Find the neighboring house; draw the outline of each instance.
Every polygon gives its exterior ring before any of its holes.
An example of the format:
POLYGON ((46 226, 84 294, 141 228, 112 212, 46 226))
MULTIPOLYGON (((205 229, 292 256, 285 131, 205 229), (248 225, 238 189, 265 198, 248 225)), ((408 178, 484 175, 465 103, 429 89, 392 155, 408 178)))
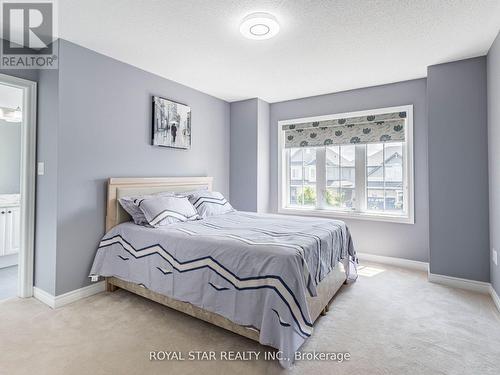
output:
MULTIPOLYGON (((367 202, 368 208, 374 210, 398 210, 402 209, 403 196, 402 155, 401 145, 390 145, 369 155, 367 166, 367 177, 368 181, 367 202)), ((353 201, 355 197, 355 181, 354 152, 339 152, 339 147, 327 147, 326 152, 327 178, 327 201, 331 206, 349 209, 353 207, 353 201)), ((299 205, 306 204, 315 205, 316 187, 316 152, 312 149, 292 149, 290 157, 290 203, 299 205), (307 193, 303 194, 304 189, 307 193)))
POLYGON ((367 208, 373 210, 401 210, 403 207, 403 169, 402 165, 403 161, 401 146, 385 146, 385 159, 383 164, 379 162, 384 159, 383 155, 384 151, 382 149, 368 158, 367 173, 367 208))

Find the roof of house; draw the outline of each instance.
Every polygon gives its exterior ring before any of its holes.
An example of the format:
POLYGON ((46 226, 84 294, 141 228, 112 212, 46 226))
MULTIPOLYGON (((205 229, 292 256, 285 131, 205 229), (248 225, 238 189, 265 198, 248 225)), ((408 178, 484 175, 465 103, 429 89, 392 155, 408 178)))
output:
MULTIPOLYGON (((340 155, 331 148, 327 148, 327 166, 337 166, 339 163, 339 158, 342 165, 353 163, 353 160, 349 160, 344 157, 340 155)), ((399 152, 400 150, 400 146, 390 145, 385 147, 386 158, 385 163, 390 162, 396 158, 401 156, 399 152)), ((305 165, 314 165, 316 161, 316 152, 305 152, 303 155, 305 165)), ((302 158, 299 153, 302 149, 293 149, 292 151, 293 153, 291 159, 293 164, 302 164, 302 158)), ((377 160, 381 160, 383 151, 382 149, 371 156, 371 158, 377 160)), ((377 169, 376 167, 372 172, 374 172, 381 167, 379 165, 377 169)))

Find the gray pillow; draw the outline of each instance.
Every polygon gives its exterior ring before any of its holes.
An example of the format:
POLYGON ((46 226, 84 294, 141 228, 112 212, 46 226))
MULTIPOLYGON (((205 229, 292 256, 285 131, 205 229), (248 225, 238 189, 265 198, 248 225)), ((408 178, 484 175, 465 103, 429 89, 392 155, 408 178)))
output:
POLYGON ((123 208, 132 218, 135 224, 140 225, 148 225, 148 222, 141 209, 137 206, 136 202, 141 199, 148 197, 163 196, 171 196, 175 194, 171 192, 160 192, 160 193, 144 195, 140 196, 133 196, 123 197, 118 199, 120 204, 123 208))
POLYGON ((189 196, 189 200, 194 207, 198 213, 202 218, 226 213, 234 211, 234 208, 230 204, 224 197, 220 192, 200 191, 201 192, 196 192, 189 196))
POLYGON ((142 211, 149 225, 156 227, 178 222, 190 221, 199 219, 199 215, 189 201, 187 197, 171 195, 172 196, 160 196, 144 197, 135 201, 136 206, 142 211))
POLYGON ((208 191, 208 188, 206 187, 202 187, 202 188, 195 190, 183 192, 176 192, 175 194, 176 196, 180 196, 189 197, 189 196, 194 194, 208 191))

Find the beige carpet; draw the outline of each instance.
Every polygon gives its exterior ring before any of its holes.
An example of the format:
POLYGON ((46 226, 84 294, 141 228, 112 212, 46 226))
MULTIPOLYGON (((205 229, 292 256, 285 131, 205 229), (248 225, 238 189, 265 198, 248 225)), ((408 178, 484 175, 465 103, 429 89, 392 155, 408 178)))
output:
POLYGON ((69 374, 203 374, 273 374, 277 373, 308 374, 500 374, 500 316, 489 296, 449 288, 426 282, 426 274, 381 265, 371 264, 362 270, 358 282, 350 286, 344 286, 333 302, 330 312, 316 323, 314 335, 303 347, 304 351, 336 351, 349 352, 352 359, 343 363, 312 361, 300 361, 289 371, 282 370, 274 361, 219 361, 149 362, 149 351, 158 350, 187 352, 191 350, 209 350, 218 352, 232 350, 265 350, 256 343, 123 291, 100 294, 54 310, 33 299, 24 300, 14 299, 0 303, 0 374, 69 374))

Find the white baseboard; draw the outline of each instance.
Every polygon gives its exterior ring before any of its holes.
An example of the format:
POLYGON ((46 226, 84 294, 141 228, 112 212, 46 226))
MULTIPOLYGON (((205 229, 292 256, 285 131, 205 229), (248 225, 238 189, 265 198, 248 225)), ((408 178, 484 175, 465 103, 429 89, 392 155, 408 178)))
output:
POLYGON ((500 313, 500 298, 496 292, 492 285, 490 285, 490 294, 496 306, 500 313))
MULTIPOLYGON (((87 286, 58 296, 54 296, 41 289, 34 287, 34 297, 54 309, 101 292, 105 291, 105 281, 101 281, 87 286)), ((430 273, 428 273, 428 281, 452 287, 478 292, 485 294, 490 294, 494 303, 500 312, 500 298, 490 283, 458 278, 430 273)), ((360 259, 363 260, 393 265, 405 268, 409 268, 419 270, 427 270, 428 263, 403 259, 366 254, 357 254, 360 259)))
POLYGON ((428 272, 428 280, 431 282, 448 286, 491 295, 493 301, 499 311, 500 311, 500 298, 490 283, 477 281, 430 273, 428 263, 399 258, 363 253, 357 253, 358 258, 362 261, 366 261, 396 266, 398 267, 428 272))
POLYGON ((398 267, 410 269, 422 271, 428 271, 429 263, 400 258, 390 257, 371 254, 363 253, 357 253, 358 258, 362 261, 366 261, 385 264, 396 266, 398 267))
POLYGON ((68 292, 58 296, 54 296, 47 292, 36 287, 34 287, 34 297, 40 301, 55 309, 76 301, 104 291, 105 289, 105 281, 100 281, 85 287, 68 292))
POLYGON ((43 290, 36 287, 33 287, 33 297, 51 307, 51 308, 55 308, 55 297, 49 293, 43 290))
POLYGON ((448 286, 486 294, 490 294, 490 290, 491 286, 490 283, 454 277, 436 274, 430 273, 429 271, 428 277, 428 281, 448 286))

